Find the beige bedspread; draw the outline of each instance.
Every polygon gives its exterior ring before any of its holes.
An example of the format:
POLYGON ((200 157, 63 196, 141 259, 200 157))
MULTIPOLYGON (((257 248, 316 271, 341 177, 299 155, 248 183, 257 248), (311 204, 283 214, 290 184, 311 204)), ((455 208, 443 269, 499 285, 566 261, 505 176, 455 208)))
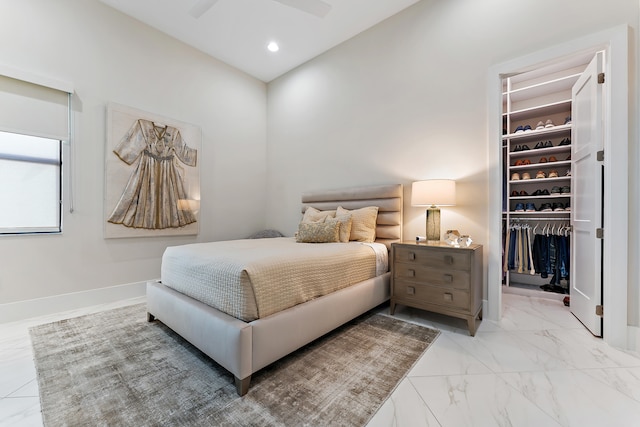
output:
POLYGON ((272 238, 225 241, 168 247, 163 255, 160 281, 167 286, 241 320, 252 321, 376 276, 376 253, 370 246, 356 242, 344 243, 296 243, 295 238, 272 238))

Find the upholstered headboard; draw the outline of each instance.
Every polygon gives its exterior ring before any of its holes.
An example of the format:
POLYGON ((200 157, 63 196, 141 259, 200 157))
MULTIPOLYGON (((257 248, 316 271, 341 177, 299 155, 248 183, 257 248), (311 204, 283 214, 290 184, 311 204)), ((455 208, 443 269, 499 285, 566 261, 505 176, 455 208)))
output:
POLYGON ((351 210, 369 206, 379 206, 376 229, 376 242, 383 243, 390 248, 391 243, 399 242, 402 238, 403 204, 403 189, 401 184, 386 185, 363 187, 356 187, 337 190, 317 191, 302 193, 302 214, 309 207, 313 207, 319 210, 333 210, 340 206, 346 209, 351 210))

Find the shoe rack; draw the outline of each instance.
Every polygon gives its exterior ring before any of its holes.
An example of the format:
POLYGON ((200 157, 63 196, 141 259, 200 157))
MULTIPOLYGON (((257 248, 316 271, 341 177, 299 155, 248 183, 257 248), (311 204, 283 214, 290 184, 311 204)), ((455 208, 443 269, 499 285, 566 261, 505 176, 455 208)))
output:
MULTIPOLYGON (((585 68, 587 64, 556 64, 509 77, 503 79, 503 134, 502 139, 504 184, 503 189, 503 220, 506 228, 516 219, 530 224, 557 223, 569 223, 572 202, 571 183, 571 89, 585 68)), ((509 272, 505 276, 505 285, 525 284, 538 291, 543 281, 538 277, 509 272)))

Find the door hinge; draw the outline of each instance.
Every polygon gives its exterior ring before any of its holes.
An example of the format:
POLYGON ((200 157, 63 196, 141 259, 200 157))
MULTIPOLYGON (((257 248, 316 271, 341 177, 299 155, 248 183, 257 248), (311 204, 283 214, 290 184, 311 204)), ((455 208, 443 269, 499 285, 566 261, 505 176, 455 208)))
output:
POLYGON ((596 305, 595 310, 596 311, 596 315, 600 317, 603 317, 603 306, 601 305, 596 305))
POLYGON ((598 76, 598 84, 603 84, 605 81, 605 73, 599 73, 598 76))
POLYGON ((604 150, 599 150, 601 151, 597 151, 597 161, 604 161, 604 150))
POLYGON ((604 237, 604 232, 603 228, 597 228, 596 231, 596 238, 601 239, 605 238, 604 237))

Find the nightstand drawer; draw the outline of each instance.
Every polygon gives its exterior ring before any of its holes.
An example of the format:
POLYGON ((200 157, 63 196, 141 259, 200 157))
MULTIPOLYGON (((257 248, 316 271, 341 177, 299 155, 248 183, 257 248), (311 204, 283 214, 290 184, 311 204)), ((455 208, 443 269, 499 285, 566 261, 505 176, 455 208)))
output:
POLYGON ((419 306, 425 304, 430 304, 453 308, 457 308, 463 310, 468 310, 470 305, 470 297, 468 292, 455 289, 449 289, 405 282, 406 281, 396 281, 394 284, 393 294, 399 304, 406 303, 412 306, 419 306))
POLYGON ((458 270, 444 270, 436 268, 415 264, 396 263, 393 270, 394 278, 398 280, 428 284, 455 288, 469 290, 470 286, 470 275, 468 271, 458 270))
POLYGON ((469 251, 460 250, 458 251, 454 250, 429 248, 425 251, 425 247, 416 246, 412 247, 405 245, 395 247, 394 256, 394 261, 404 263, 414 263, 432 267, 441 268, 465 270, 469 269, 471 264, 469 251))

